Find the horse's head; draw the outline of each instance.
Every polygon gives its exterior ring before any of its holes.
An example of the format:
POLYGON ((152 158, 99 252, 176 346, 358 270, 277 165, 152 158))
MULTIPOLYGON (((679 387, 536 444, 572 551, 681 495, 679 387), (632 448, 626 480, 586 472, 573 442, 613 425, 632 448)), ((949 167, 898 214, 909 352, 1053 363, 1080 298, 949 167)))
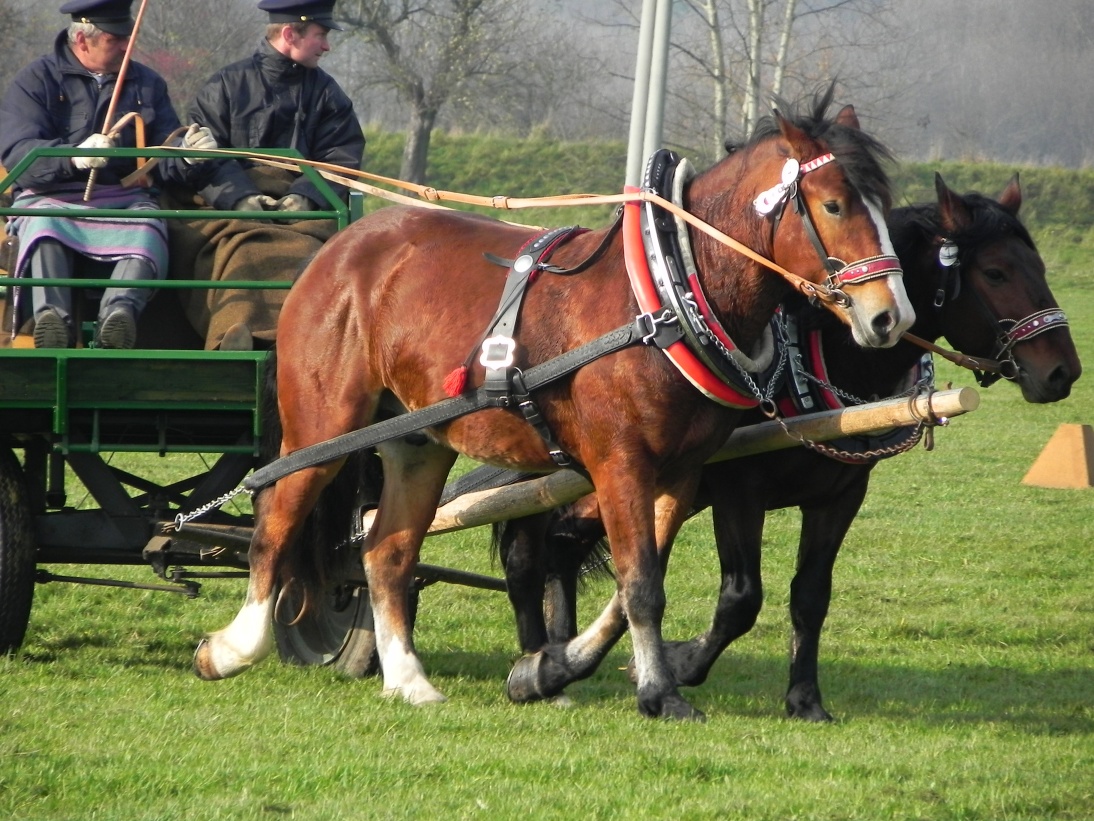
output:
POLYGON ((935 179, 943 243, 940 253, 943 269, 950 268, 949 281, 938 291, 943 332, 950 344, 967 354, 1003 360, 1003 376, 1018 383, 1027 402, 1053 402, 1067 397, 1082 368, 1064 316, 1048 285, 1045 265, 1030 235, 1018 218, 1022 197, 1017 174, 1011 180, 997 201, 975 194, 959 195, 948 188, 939 174, 935 179))
POLYGON ((754 178, 760 190, 754 202, 757 213, 770 225, 767 243, 774 262, 813 283, 831 290, 830 298, 821 299, 852 331, 856 342, 867 347, 890 347, 916 318, 903 287, 902 272, 891 243, 885 219, 892 201, 888 178, 882 165, 889 152, 862 130, 853 107, 845 106, 833 120, 824 117, 834 91, 830 89, 815 101, 812 114, 785 116, 778 111, 758 125, 753 141, 754 178))

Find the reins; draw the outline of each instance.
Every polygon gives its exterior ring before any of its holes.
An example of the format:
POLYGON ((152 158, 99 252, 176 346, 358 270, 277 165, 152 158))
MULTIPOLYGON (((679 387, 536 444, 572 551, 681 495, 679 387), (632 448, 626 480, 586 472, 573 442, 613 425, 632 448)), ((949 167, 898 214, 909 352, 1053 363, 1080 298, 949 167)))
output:
MULTIPOLYGON (((390 201, 422 207, 447 208, 440 202, 451 202, 503 210, 517 210, 527 208, 596 205, 619 205, 637 201, 654 203, 715 240, 781 276, 808 299, 839 305, 847 297, 836 288, 814 283, 791 272, 654 192, 642 189, 613 195, 577 194, 530 198, 516 198, 504 196, 487 197, 450 192, 319 161, 300 159, 287 160, 282 157, 248 150, 228 149, 211 149, 202 153, 216 156, 248 159, 261 164, 293 171, 303 164, 316 169, 322 177, 351 189, 375 195, 390 201), (416 199, 352 179, 347 174, 415 192, 421 199, 416 199)), ((155 160, 151 160, 121 182, 130 186, 150 169, 155 160)), ((183 150, 178 146, 163 145, 164 149, 183 150)))

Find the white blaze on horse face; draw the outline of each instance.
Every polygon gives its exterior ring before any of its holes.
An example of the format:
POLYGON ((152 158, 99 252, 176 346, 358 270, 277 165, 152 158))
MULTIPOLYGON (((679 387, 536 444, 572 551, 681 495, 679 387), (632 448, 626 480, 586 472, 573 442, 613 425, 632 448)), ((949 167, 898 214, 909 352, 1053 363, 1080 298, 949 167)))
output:
MULTIPOLYGON (((852 333, 857 344, 867 347, 892 347, 915 321, 915 313, 906 293, 902 276, 889 276, 885 278, 890 292, 889 304, 877 305, 855 293, 850 314, 852 333), (892 317, 892 326, 879 333, 881 329, 875 328, 873 320, 885 312, 892 317)), ((874 224, 882 255, 897 257, 895 252, 881 207, 874 200, 864 197, 863 202, 874 224)))

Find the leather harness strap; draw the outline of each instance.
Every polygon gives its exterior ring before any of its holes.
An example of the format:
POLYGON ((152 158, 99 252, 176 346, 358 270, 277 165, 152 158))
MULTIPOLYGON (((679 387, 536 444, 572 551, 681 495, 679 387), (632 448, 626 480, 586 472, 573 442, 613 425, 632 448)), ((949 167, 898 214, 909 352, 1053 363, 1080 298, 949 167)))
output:
MULTIPOLYGON (((400 415, 301 449, 278 459, 255 471, 242 482, 243 489, 252 493, 296 471, 333 461, 354 452, 440 424, 483 409, 513 407, 513 397, 492 395, 483 387, 471 391, 412 412, 400 415)), ((586 344, 524 371, 522 380, 525 393, 568 375, 600 357, 645 341, 646 328, 639 318, 586 344)))

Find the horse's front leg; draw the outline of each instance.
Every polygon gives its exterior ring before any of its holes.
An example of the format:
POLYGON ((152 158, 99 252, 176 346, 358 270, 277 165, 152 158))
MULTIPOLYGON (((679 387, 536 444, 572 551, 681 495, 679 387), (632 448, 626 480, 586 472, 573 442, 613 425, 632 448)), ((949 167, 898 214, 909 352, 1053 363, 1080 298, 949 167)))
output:
POLYGON ((735 487, 720 487, 711 501, 713 528, 720 562, 721 578, 720 590, 711 626, 703 633, 688 641, 666 643, 666 652, 669 665, 678 684, 686 686, 696 686, 704 682, 714 664, 730 643, 746 633, 754 626, 762 605, 761 547, 765 516, 763 502, 740 494, 735 487))
POLYGON ((217 680, 236 675, 255 665, 270 653, 273 645, 272 623, 278 578, 287 554, 291 550, 303 523, 322 491, 341 467, 340 462, 294 472, 262 492, 255 501, 256 523, 248 554, 250 570, 245 603, 233 621, 226 627, 205 637, 198 645, 193 662, 194 672, 204 680, 217 680))
POLYGON ((788 716, 813 721, 832 721, 832 716, 823 708, 818 673, 819 639, 830 606, 834 564, 843 541, 861 506, 868 488, 869 470, 861 467, 859 480, 844 489, 837 501, 828 504, 802 508, 802 525, 796 572, 790 587, 790 613, 792 626, 789 681, 785 702, 788 716))
POLYGON ((409 596, 423 539, 435 515, 437 503, 456 453, 432 443, 417 445, 398 440, 385 443, 378 448, 384 463, 384 487, 373 524, 365 543, 363 560, 374 618, 378 655, 383 674, 383 692, 385 696, 401 696, 410 703, 417 705, 445 701, 445 697, 429 682, 414 647, 409 605, 409 596))

